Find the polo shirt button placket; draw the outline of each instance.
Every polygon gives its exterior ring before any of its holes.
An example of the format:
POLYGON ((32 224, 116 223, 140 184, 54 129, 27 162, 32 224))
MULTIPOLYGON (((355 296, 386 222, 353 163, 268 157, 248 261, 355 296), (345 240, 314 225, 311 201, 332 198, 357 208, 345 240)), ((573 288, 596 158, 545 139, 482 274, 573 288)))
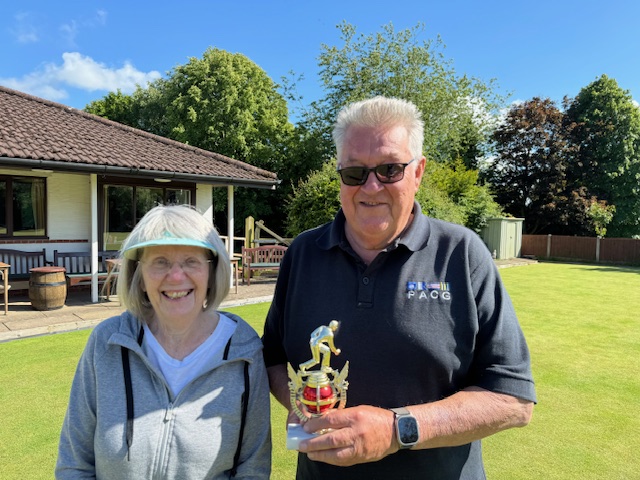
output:
POLYGON ((361 284, 358 290, 358 297, 357 306, 360 308, 371 308, 373 305, 373 297, 374 279, 369 276, 362 276, 361 279, 361 284))

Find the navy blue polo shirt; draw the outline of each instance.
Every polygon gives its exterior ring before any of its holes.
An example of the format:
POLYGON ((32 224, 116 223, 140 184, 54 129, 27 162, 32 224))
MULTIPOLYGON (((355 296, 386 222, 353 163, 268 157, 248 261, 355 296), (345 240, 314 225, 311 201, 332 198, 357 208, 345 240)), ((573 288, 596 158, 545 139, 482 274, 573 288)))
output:
MULTIPOLYGON (((349 245, 344 232, 345 218, 341 210, 333 222, 299 235, 287 251, 281 265, 273 301, 267 317, 263 339, 266 367, 289 362, 294 368, 310 359, 309 336, 314 329, 333 320, 341 322, 333 340, 342 353, 331 358, 332 368, 340 369, 349 360, 347 407, 364 404, 388 408, 438 401, 470 385, 532 401, 536 401, 527 346, 511 303, 488 250, 477 234, 463 227, 425 217, 416 202, 413 223, 399 238, 367 266, 349 245)), ((479 441, 459 447, 397 452, 377 462, 349 467, 335 467, 310 460, 303 454, 299 455, 298 478, 425 478, 432 479, 485 478, 479 441)))

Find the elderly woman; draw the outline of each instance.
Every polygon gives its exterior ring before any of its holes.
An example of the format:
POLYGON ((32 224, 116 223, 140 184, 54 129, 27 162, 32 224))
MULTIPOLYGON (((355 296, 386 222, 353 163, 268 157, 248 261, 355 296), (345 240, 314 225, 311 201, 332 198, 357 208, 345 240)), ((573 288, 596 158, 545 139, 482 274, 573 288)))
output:
POLYGON ((271 452, 269 391, 259 338, 252 328, 236 315, 216 310, 229 291, 230 263, 223 244, 211 223, 192 208, 184 206, 158 206, 149 211, 136 226, 122 246, 118 294, 126 310, 122 315, 102 321, 92 332, 78 365, 62 430, 55 478, 151 479, 269 478, 271 452))

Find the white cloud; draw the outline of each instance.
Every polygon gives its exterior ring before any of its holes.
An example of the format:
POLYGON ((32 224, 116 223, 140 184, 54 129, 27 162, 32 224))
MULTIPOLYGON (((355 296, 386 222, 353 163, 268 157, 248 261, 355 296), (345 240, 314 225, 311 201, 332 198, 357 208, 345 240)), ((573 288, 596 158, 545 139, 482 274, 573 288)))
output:
POLYGON ((107 19, 107 12, 104 10, 98 10, 96 13, 96 22, 100 25, 106 25, 107 19))
POLYGON ((95 14, 91 17, 82 17, 78 19, 72 19, 67 22, 62 24, 58 29, 68 48, 77 48, 76 39, 82 30, 93 29, 107 25, 107 14, 106 10, 97 10, 95 14))
POLYGON ((90 17, 83 17, 77 20, 73 18, 66 23, 60 25, 59 30, 63 38, 67 43, 68 47, 76 48, 76 38, 80 33, 81 30, 98 28, 106 25, 107 21, 107 12, 104 10, 97 10, 94 16, 90 17))
POLYGON ((95 61, 91 57, 84 56, 77 52, 63 54, 63 66, 53 66, 52 72, 59 81, 74 87, 90 91, 97 90, 104 90, 113 91, 120 88, 125 94, 133 92, 137 84, 144 86, 150 81, 157 79, 161 76, 159 72, 153 71, 147 73, 137 70, 131 63, 127 62, 121 68, 113 69, 95 61))
POLYGON ((9 78, 5 79, 0 77, 0 84, 6 87, 33 95, 39 97, 54 101, 60 101, 68 97, 68 93, 62 88, 58 88, 52 85, 44 84, 37 78, 29 74, 21 79, 9 78))
POLYGON ((138 70, 128 61, 120 68, 111 68, 77 52, 67 52, 62 55, 63 64, 48 63, 40 70, 31 73, 19 79, 15 78, 0 78, 0 84, 18 90, 55 101, 61 100, 68 97, 67 87, 76 88, 90 92, 98 90, 107 91, 115 91, 119 89, 124 93, 132 93, 138 85, 145 87, 149 82, 161 77, 160 73, 156 71, 144 72, 138 70))
POLYGON ((76 47, 75 39, 78 33, 78 28, 77 23, 73 20, 69 21, 71 22, 61 25, 59 28, 62 36, 69 46, 76 47))
POLYGON ((36 27, 33 23, 32 17, 30 13, 23 12, 17 14, 14 16, 15 24, 9 31, 15 38, 18 43, 25 44, 35 43, 39 41, 40 38, 36 27))

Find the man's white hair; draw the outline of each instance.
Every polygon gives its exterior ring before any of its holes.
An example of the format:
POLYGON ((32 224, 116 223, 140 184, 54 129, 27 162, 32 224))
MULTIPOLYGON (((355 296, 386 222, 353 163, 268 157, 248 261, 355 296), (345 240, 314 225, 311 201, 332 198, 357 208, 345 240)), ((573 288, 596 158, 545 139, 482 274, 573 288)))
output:
POLYGON ((337 117, 333 131, 333 137, 337 152, 337 162, 340 166, 344 141, 348 127, 355 126, 367 127, 400 126, 405 127, 409 136, 409 148, 413 158, 421 158, 424 138, 424 124, 421 113, 415 105, 407 100, 377 96, 373 98, 349 104, 342 108, 337 117))

